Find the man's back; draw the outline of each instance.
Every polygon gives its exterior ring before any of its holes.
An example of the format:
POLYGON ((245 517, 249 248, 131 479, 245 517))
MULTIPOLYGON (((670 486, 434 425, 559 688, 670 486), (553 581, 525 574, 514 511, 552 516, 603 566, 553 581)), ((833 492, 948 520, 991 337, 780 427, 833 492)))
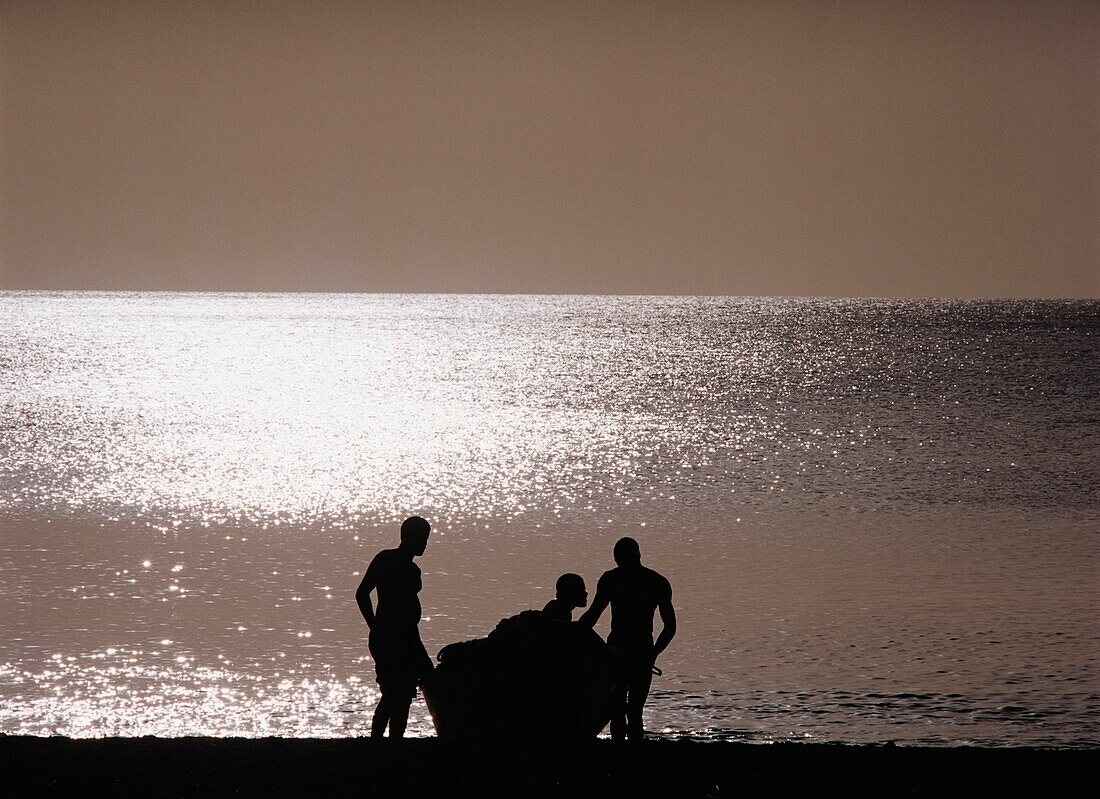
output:
POLYGON ((572 621, 571 617, 572 607, 559 598, 553 598, 543 607, 543 613, 554 619, 564 621, 572 621))
POLYGON ((617 646, 652 645, 654 613, 662 602, 671 602, 671 586, 668 580, 655 571, 638 564, 618 567, 603 573, 597 585, 597 595, 605 595, 609 600, 612 613, 611 626, 608 642, 617 646))

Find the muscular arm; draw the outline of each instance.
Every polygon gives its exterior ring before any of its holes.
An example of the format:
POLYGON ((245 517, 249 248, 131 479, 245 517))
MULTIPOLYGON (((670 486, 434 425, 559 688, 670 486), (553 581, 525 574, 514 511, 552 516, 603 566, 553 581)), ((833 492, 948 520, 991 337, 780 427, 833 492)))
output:
POLYGON ((659 613, 663 624, 663 628, 654 645, 654 658, 661 654, 667 647, 675 635, 676 631, 676 620, 675 611, 671 599, 671 588, 658 604, 659 613))
POLYGON ((376 587, 377 582, 374 573, 369 567, 366 573, 356 592, 356 601, 368 628, 373 628, 376 617, 370 594, 376 587))
POLYGON ((602 577, 597 584, 597 592, 588 610, 578 619, 577 624, 592 628, 596 624, 603 612, 608 607, 609 601, 604 580, 602 577))

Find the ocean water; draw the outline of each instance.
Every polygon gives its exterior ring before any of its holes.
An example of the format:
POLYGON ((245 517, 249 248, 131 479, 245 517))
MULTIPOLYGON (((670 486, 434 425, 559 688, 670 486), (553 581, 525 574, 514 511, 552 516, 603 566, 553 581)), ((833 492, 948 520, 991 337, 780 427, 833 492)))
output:
MULTIPOLYGON (((578 571, 593 589, 620 535, 638 538, 645 563, 670 577, 680 624, 647 708, 648 729, 663 735, 721 739, 1069 746, 1100 744, 1100 303, 916 301, 665 297, 568 297, 8 292, 0 301, 0 734, 353 736, 365 734, 377 692, 353 593, 372 554, 395 543, 400 519, 418 512, 433 523, 424 570, 422 634, 429 649, 487 633, 500 618, 546 602, 561 571, 578 571)), ((409 730, 431 735, 431 720, 418 700, 409 730)), ((516 697, 516 735, 525 728, 522 698, 516 697)))

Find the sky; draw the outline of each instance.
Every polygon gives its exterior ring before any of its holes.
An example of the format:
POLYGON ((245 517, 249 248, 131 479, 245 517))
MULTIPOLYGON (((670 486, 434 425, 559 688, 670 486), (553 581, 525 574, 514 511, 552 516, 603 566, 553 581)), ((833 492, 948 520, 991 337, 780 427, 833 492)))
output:
POLYGON ((0 4, 0 289, 192 290, 1100 298, 1100 3, 1086 2, 403 2, 127 2, 8 0, 0 4))

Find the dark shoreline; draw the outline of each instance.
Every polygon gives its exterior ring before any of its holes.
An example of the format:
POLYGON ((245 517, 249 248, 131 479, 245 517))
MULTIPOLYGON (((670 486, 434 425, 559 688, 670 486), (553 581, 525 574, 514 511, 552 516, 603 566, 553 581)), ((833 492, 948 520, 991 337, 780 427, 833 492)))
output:
POLYGON ((604 740, 571 746, 550 746, 514 742, 466 744, 430 738, 396 742, 349 739, 114 738, 82 739, 0 736, 0 761, 6 781, 20 796, 67 795, 100 790, 115 795, 197 796, 244 795, 285 796, 603 796, 725 797, 732 796, 1072 796, 1091 792, 1100 773, 1100 750, 1012 748, 932 748, 791 743, 772 745, 658 740, 623 747, 604 740))

